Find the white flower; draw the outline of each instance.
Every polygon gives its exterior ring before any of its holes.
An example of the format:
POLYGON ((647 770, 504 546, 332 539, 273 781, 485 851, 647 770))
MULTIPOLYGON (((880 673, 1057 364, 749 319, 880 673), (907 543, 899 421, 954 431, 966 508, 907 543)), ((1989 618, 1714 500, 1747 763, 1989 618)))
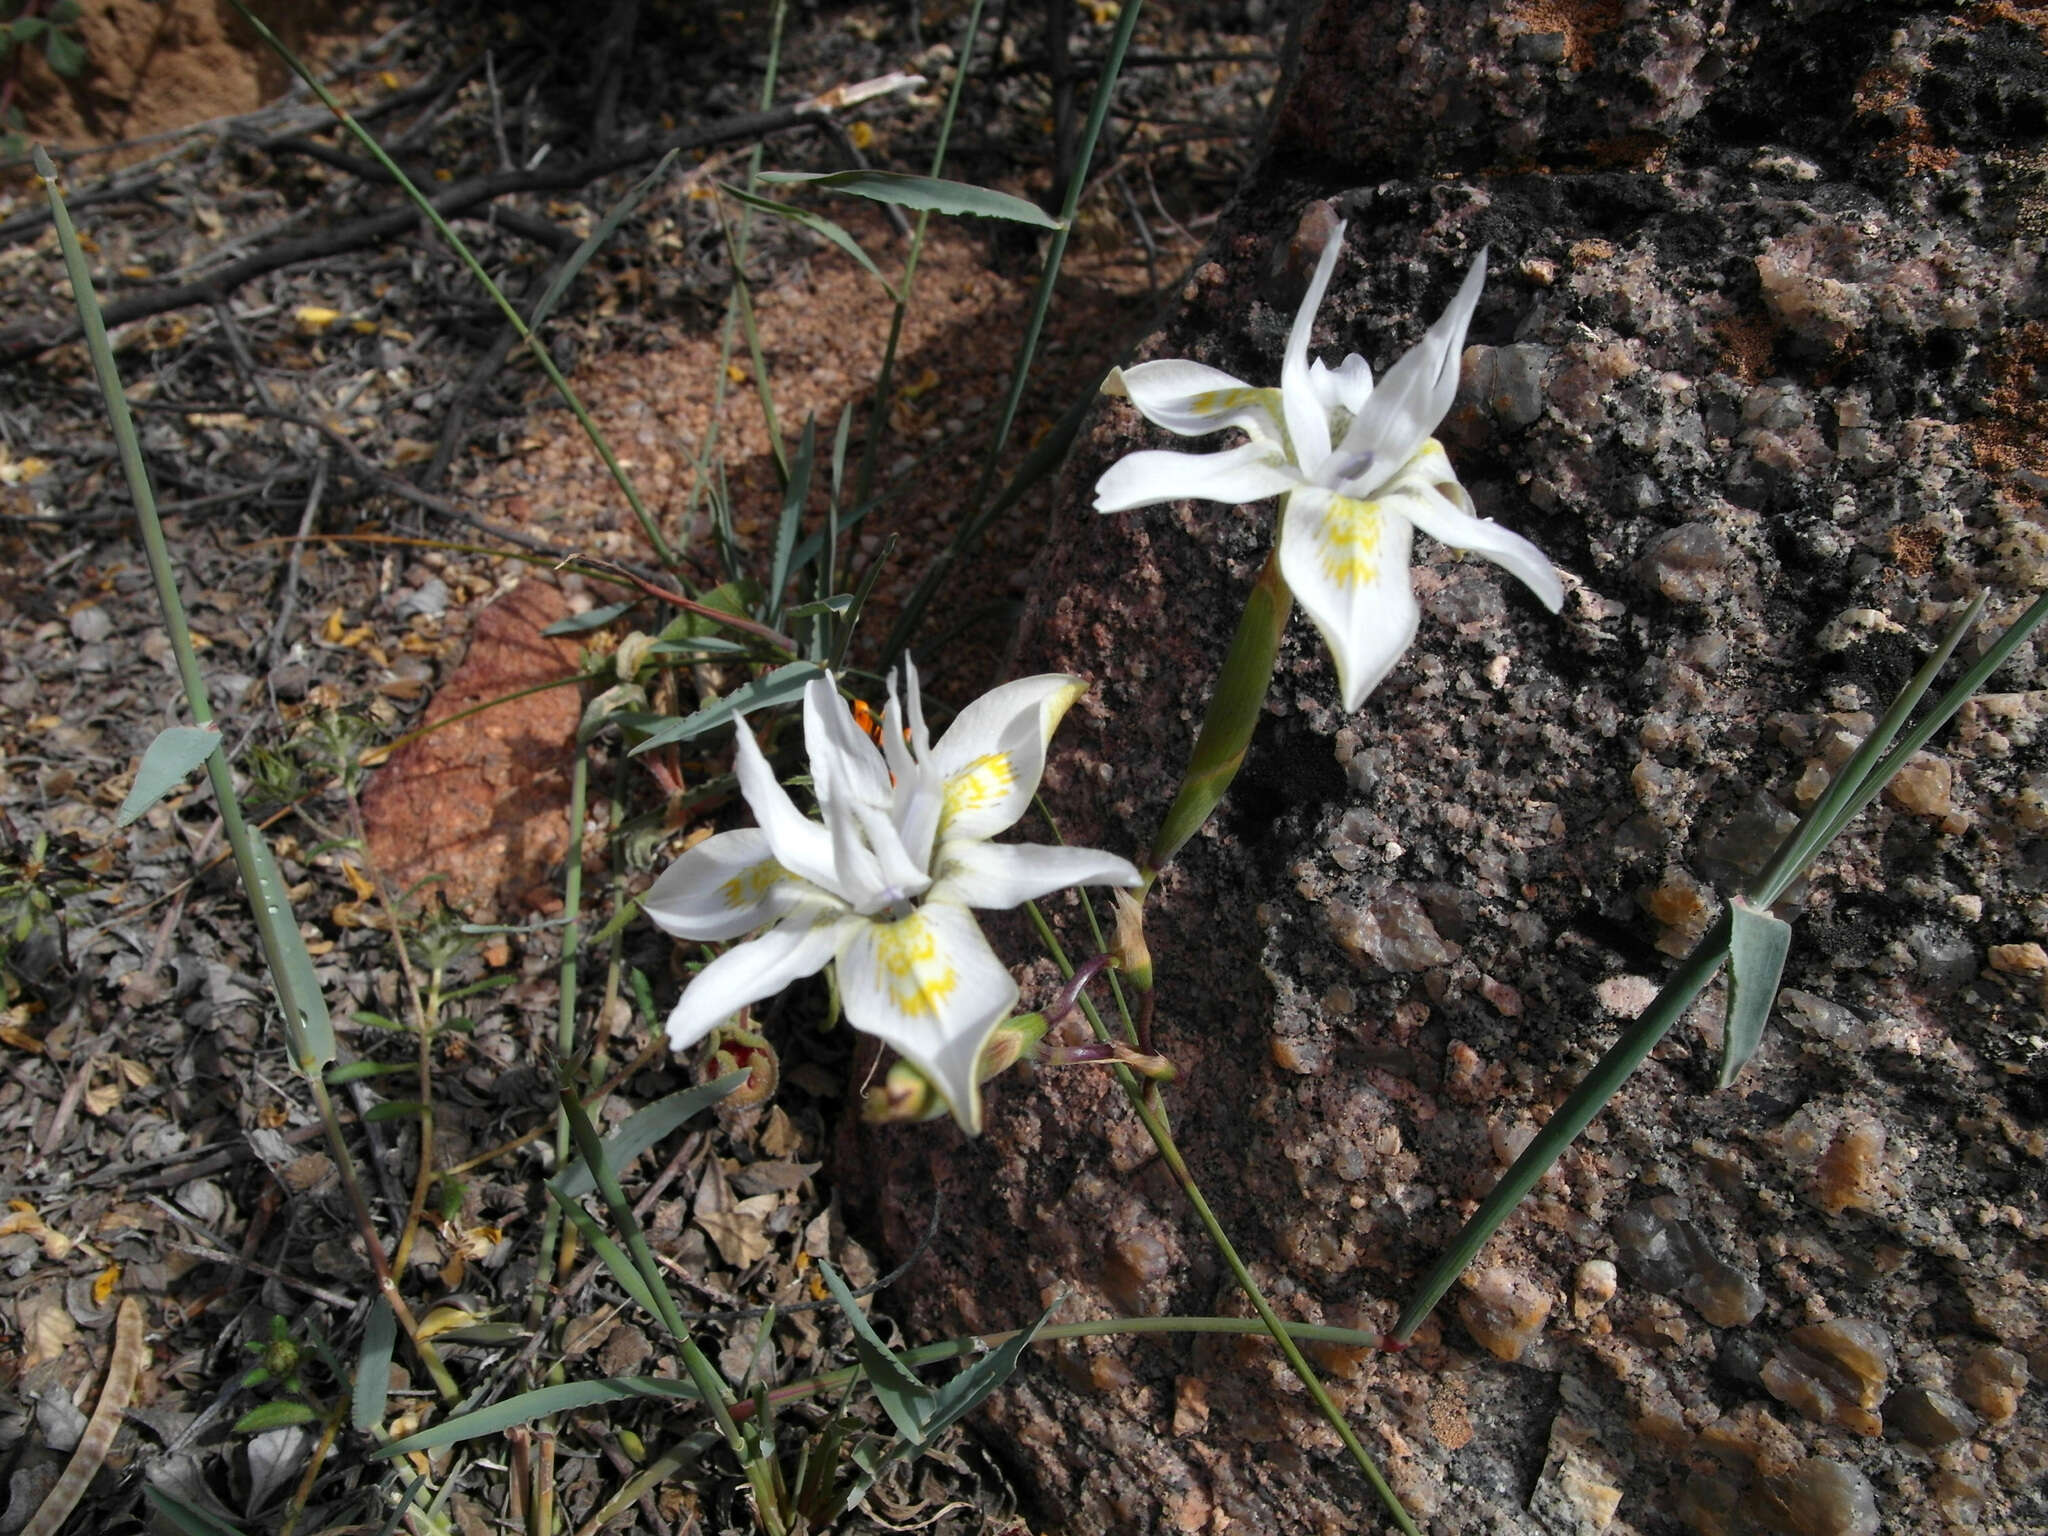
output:
POLYGON ((968 909, 1004 909, 1077 883, 1138 886, 1139 872, 1123 858, 1087 849, 992 843, 1022 817, 1039 785, 1050 735, 1086 684, 1067 675, 1042 675, 1002 685, 963 710, 936 746, 929 741, 915 670, 907 663, 907 720, 892 677, 880 748, 854 723, 829 676, 812 681, 804 698, 805 740, 821 822, 800 814, 743 722, 737 734, 737 774, 759 827, 718 834, 688 850, 649 890, 642 910, 677 938, 723 942, 773 924, 715 958, 691 981, 666 1023, 669 1043, 680 1051, 701 1039, 740 1009, 834 963, 846 1015, 856 1028, 880 1038, 931 1078, 970 1134, 981 1122, 977 1064, 988 1036, 1012 1013, 1019 990, 968 909))
POLYGON ((1368 363, 1354 352, 1336 370, 1308 357, 1309 335, 1343 243, 1341 224, 1326 246, 1291 329, 1279 388, 1254 388, 1214 368, 1183 360, 1160 360, 1112 372, 1103 390, 1127 397, 1153 424, 1191 437, 1234 427, 1250 441, 1216 454, 1140 451, 1121 459, 1098 481, 1096 508, 1104 513, 1187 498, 1236 504, 1285 495, 1279 538, 1280 572, 1331 648, 1346 710, 1356 710, 1414 638, 1420 614, 1407 576, 1411 535, 1418 528, 1441 542, 1480 554, 1522 580, 1553 613, 1562 607, 1563 587, 1550 561, 1526 539, 1475 513, 1433 432, 1455 399, 1464 336, 1484 279, 1485 253, 1478 256, 1446 312, 1375 388, 1368 363))

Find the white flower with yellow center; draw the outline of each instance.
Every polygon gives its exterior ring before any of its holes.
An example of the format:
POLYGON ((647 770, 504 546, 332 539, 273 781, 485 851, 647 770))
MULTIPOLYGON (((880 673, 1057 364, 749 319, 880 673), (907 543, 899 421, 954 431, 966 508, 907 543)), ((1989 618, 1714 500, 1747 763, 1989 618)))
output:
POLYGON ((1485 276, 1483 251, 1444 314, 1375 387, 1368 363, 1354 352, 1335 370, 1307 355, 1313 323, 1343 244, 1340 224, 1325 248, 1291 329, 1279 388, 1254 388, 1214 368, 1186 360, 1159 360, 1112 372, 1103 391, 1127 397, 1148 420, 1179 435, 1198 436, 1229 428, 1243 431, 1250 441, 1224 452, 1198 454, 1153 450, 1126 455, 1097 484, 1096 510, 1106 513, 1188 498, 1240 504, 1284 495, 1279 541, 1280 574, 1331 647, 1345 709, 1356 710, 1412 642, 1420 617, 1408 575, 1412 530, 1487 558, 1516 576, 1554 613, 1562 606, 1562 583, 1548 559, 1526 539, 1475 513, 1433 432, 1455 399, 1464 336, 1485 276))
POLYGON ((688 850, 648 891, 642 910, 677 938, 716 942, 767 929, 717 956, 691 981, 666 1023, 669 1042, 677 1051, 691 1046, 748 1005, 834 963, 845 1013, 855 1027, 886 1042, 931 1079, 970 1134, 980 1123, 978 1063, 989 1035, 1013 1012, 1020 990, 983 936, 969 909, 1006 909, 1073 884, 1139 885, 1139 872, 1126 860, 1097 850, 990 842, 1021 819, 1039 785, 1050 735, 1086 684, 1070 675, 1041 675, 1000 686, 962 711, 935 746, 928 737, 915 670, 907 663, 904 701, 891 680, 879 747, 855 724, 829 676, 812 681, 804 698, 805 741, 821 820, 808 819, 793 804, 743 722, 738 730, 736 768, 742 791, 760 826, 716 835, 688 850))

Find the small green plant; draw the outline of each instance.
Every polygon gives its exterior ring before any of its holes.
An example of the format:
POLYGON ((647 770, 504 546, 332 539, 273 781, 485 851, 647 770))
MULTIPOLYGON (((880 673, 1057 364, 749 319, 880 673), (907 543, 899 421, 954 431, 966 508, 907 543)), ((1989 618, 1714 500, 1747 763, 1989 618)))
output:
POLYGON ((66 906, 70 898, 92 889, 89 872, 59 851, 54 853, 48 832, 39 829, 24 843, 10 819, 0 812, 0 1006, 12 1006, 21 994, 26 980, 16 964, 18 952, 24 952, 39 931, 50 933, 59 957, 68 967, 66 906))
POLYGON ((31 51, 39 47, 50 70, 61 78, 73 78, 82 72, 88 55, 80 24, 84 12, 76 0, 0 0, 0 98, 0 153, 12 158, 28 152, 25 125, 18 100, 22 86, 23 66, 31 51))

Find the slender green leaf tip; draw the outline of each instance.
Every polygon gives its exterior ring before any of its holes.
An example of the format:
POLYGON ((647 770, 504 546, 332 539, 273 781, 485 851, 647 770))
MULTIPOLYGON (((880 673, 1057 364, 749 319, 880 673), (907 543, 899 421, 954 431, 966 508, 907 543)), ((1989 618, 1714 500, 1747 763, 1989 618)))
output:
POLYGON ((38 176, 48 182, 55 182, 58 178, 58 172, 43 146, 38 142, 32 147, 31 154, 33 169, 38 176))
POLYGON ((198 727, 175 726, 162 731, 147 748, 133 784, 117 815, 117 826, 126 827, 179 786, 214 752, 221 739, 218 729, 210 725, 198 727))
POLYGON ((1789 924, 1739 895, 1730 904, 1729 987, 1718 1087, 1728 1088, 1759 1047, 1777 995, 1792 936, 1789 924))

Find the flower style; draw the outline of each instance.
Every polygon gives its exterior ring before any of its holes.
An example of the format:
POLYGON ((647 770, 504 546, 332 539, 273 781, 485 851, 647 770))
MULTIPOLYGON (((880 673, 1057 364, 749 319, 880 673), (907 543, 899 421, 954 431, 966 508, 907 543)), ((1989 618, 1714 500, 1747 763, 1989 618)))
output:
POLYGON ((666 1023, 671 1047, 685 1049, 746 1006, 834 963, 846 1015, 856 1027, 883 1040, 933 1080, 966 1131, 980 1128, 979 1061, 986 1040, 1011 1013, 1020 992, 968 909, 1006 909, 1072 884, 1138 885, 1139 872, 1125 859, 1091 849, 992 843, 1022 817, 1040 783, 1051 733, 1086 685, 1078 678, 1050 673, 999 686, 961 712, 936 746, 929 740, 915 671, 906 660, 904 699, 891 677, 879 748, 854 722, 829 675, 810 682, 804 704, 805 741, 822 821, 799 813, 742 721, 737 734, 737 774, 759 827, 717 834, 688 850, 651 888, 642 904, 647 917, 676 938, 723 942, 771 926, 713 959, 689 984, 666 1023))
POLYGON ((1309 336, 1343 244, 1340 224, 1324 250, 1291 330, 1278 388, 1258 388, 1191 360, 1159 360, 1112 372, 1103 391, 1124 396, 1155 425, 1189 437, 1234 427, 1250 439, 1239 447, 1206 455, 1153 450, 1126 455, 1098 481, 1096 509, 1106 513, 1185 498, 1240 504, 1285 495, 1279 538, 1280 573, 1324 637, 1335 659, 1345 709, 1356 710, 1412 642, 1420 617, 1407 574, 1412 530, 1489 559, 1517 577, 1554 613, 1562 607, 1563 587, 1549 560, 1526 539, 1475 513, 1433 431, 1455 400, 1464 336, 1485 276, 1483 250, 1443 315, 1375 387, 1368 363, 1353 352, 1335 370, 1308 356, 1309 336))

